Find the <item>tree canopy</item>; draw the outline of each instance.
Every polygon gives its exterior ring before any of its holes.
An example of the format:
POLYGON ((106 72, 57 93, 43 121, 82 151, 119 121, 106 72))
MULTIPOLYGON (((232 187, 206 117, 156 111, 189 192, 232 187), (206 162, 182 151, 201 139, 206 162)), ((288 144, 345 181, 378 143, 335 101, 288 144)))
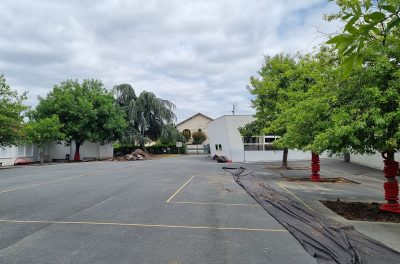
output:
POLYGON ((171 124, 168 124, 163 127, 163 128, 159 139, 161 144, 168 145, 175 145, 177 141, 178 142, 181 142, 186 143, 186 138, 177 130, 175 126, 171 124))
POLYGON ((334 44, 341 58, 342 64, 344 67, 344 75, 348 76, 354 65, 360 65, 362 62, 362 50, 370 41, 374 41, 379 38, 384 47, 388 35, 394 30, 398 29, 400 24, 400 5, 398 0, 366 0, 362 1, 342 0, 336 0, 336 3, 340 9, 338 13, 326 16, 328 21, 335 20, 339 20, 345 23, 343 32, 334 36, 327 41, 328 44, 334 44))
POLYGON ((26 124, 24 128, 24 132, 25 140, 30 143, 33 143, 37 145, 40 153, 40 163, 43 164, 43 151, 45 144, 54 142, 55 141, 64 139, 64 134, 60 132, 63 126, 60 122, 59 117, 55 115, 53 116, 36 120, 32 120, 26 124))
POLYGON ((151 140, 157 140, 161 135, 163 128, 167 125, 171 124, 176 121, 176 117, 173 111, 175 109, 175 105, 169 101, 157 98, 156 95, 150 92, 144 91, 137 97, 132 86, 128 84, 123 84, 114 86, 114 90, 118 103, 126 113, 126 119, 128 123, 128 127, 123 136, 123 141, 126 143, 132 143, 136 142, 143 146, 147 142, 151 140))
POLYGON ((91 79, 85 80, 81 83, 76 80, 67 80, 58 85, 55 85, 52 91, 44 98, 39 98, 39 103, 36 109, 36 118, 40 119, 57 115, 62 125, 61 131, 65 134, 67 142, 75 141, 76 147, 75 160, 80 160, 79 149, 80 145, 86 140, 93 142, 99 142, 104 143, 119 139, 126 127, 124 113, 117 105, 112 93, 107 90, 100 81, 91 79))
POLYGON ((17 144, 20 138, 22 129, 23 119, 23 111, 28 109, 23 104, 23 102, 26 98, 26 92, 20 95, 15 91, 7 84, 5 79, 4 74, 0 74, 0 147, 9 146, 17 144))

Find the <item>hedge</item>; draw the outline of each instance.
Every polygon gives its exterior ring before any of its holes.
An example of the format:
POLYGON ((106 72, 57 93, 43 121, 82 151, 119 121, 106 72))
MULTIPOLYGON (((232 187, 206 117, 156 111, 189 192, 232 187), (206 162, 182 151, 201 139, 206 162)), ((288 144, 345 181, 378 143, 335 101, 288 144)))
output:
MULTIPOLYGON (((174 154, 178 154, 178 148, 174 145, 164 145, 159 144, 155 145, 146 147, 146 151, 152 154, 163 154, 167 153, 174 154)), ((129 154, 136 150, 140 148, 140 146, 134 145, 121 145, 117 146, 114 146, 114 156, 123 156, 127 154, 129 154)), ((180 154, 185 154, 186 152, 186 145, 183 145, 180 149, 180 154)))

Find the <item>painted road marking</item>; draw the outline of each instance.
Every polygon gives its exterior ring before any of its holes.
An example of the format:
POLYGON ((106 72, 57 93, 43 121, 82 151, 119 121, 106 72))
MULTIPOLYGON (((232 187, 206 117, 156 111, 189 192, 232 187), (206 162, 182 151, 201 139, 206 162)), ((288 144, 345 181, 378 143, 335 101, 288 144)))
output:
POLYGON ((196 177, 197 176, 192 176, 189 180, 184 183, 172 196, 165 202, 169 203, 184 187, 192 180, 192 179, 196 177))
POLYGON ((276 182, 274 182, 278 185, 288 193, 291 195, 304 205, 304 206, 312 211, 315 211, 301 199, 293 193, 286 188, 287 186, 284 185, 280 183, 276 182))
POLYGON ((101 222, 79 221, 56 221, 34 220, 16 220, 0 219, 0 223, 28 224, 52 224, 75 225, 89 225, 112 226, 133 227, 156 228, 183 229, 213 230, 230 231, 249 231, 272 232, 289 232, 285 229, 276 229, 254 228, 228 227, 199 226, 172 225, 154 224, 142 224, 128 223, 106 222, 101 222))

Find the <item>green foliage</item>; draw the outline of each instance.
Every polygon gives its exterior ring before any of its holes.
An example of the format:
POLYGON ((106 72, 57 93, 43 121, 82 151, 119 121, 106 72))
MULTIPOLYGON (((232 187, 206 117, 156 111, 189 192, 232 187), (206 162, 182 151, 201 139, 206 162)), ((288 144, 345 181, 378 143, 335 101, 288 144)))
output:
POLYGON ((335 106, 332 110, 332 125, 316 137, 316 144, 326 149, 327 144, 332 151, 338 152, 345 148, 353 152, 362 153, 371 153, 377 150, 384 152, 395 152, 400 146, 400 134, 399 130, 400 124, 400 43, 397 35, 393 34, 388 36, 386 45, 382 46, 379 40, 372 42, 363 50, 362 55, 364 59, 362 66, 354 67, 354 74, 340 84, 335 91, 335 106))
POLYGON ((334 64, 330 63, 332 54, 330 50, 322 47, 320 53, 316 56, 305 56, 298 61, 297 66, 292 72, 292 76, 296 76, 295 81, 291 83, 287 99, 283 101, 278 101, 278 106, 280 110, 280 115, 272 122, 271 127, 285 127, 285 133, 281 135, 281 138, 275 141, 274 145, 278 147, 285 147, 293 149, 300 149, 306 151, 310 150, 317 153, 324 151, 328 146, 324 149, 314 144, 314 138, 332 124, 330 116, 333 107, 332 103, 334 96, 332 95, 339 79, 337 68, 334 64))
POLYGON ((186 140, 184 136, 177 130, 175 126, 168 124, 170 125, 165 125, 162 130, 161 135, 159 139, 160 143, 164 145, 175 145, 177 141, 178 142, 181 142, 186 143, 186 140))
POLYGON ((193 139, 192 144, 198 145, 203 143, 207 138, 207 136, 203 131, 199 130, 200 131, 197 131, 193 133, 192 132, 192 137, 193 139))
POLYGON ((104 88, 103 84, 97 80, 84 80, 81 84, 76 80, 68 80, 63 82, 59 85, 55 85, 52 91, 44 98, 39 98, 39 102, 34 117, 40 119, 57 115, 62 125, 61 131, 65 134, 67 141, 75 140, 77 144, 81 144, 86 140, 93 142, 99 142, 103 143, 110 142, 119 138, 127 126, 124 117, 123 111, 118 107, 112 94, 104 88))
POLYGON ((355 65, 361 65, 362 61, 362 50, 370 42, 379 39, 384 47, 388 35, 392 31, 399 27, 400 21, 400 5, 398 0, 380 0, 376 1, 368 0, 363 1, 341 0, 335 0, 340 9, 338 13, 326 17, 328 21, 336 19, 344 22, 345 26, 342 33, 330 38, 326 44, 334 44, 341 58, 341 63, 343 67, 343 73, 347 78, 355 65))
POLYGON ((183 130, 181 133, 185 138, 185 142, 186 142, 190 141, 191 137, 191 131, 187 129, 183 130))
POLYGON ((13 91, 7 83, 5 78, 3 74, 0 74, 0 147, 9 146, 17 144, 20 138, 22 129, 23 117, 22 112, 28 108, 22 104, 26 97, 26 92, 20 95, 15 91, 13 91))
POLYGON ((122 84, 114 87, 114 91, 116 95, 118 103, 126 113, 126 119, 128 123, 128 129, 126 129, 122 139, 123 142, 127 143, 138 142, 142 147, 146 143, 159 138, 161 135, 162 130, 164 126, 171 123, 177 119, 173 111, 175 109, 175 105, 169 101, 158 98, 152 93, 144 91, 137 97, 132 86, 128 84, 122 84))
POLYGON ((36 144, 40 152, 40 159, 41 165, 43 162, 43 148, 46 143, 50 143, 54 141, 64 139, 64 134, 60 132, 62 125, 59 120, 58 116, 54 115, 50 117, 31 121, 26 125, 24 129, 25 139, 27 142, 36 144))
POLYGON ((26 140, 30 143, 38 144, 39 148, 43 148, 44 144, 52 142, 52 141, 61 140, 64 138, 64 134, 60 132, 63 126, 60 122, 58 116, 54 115, 53 116, 36 120, 31 121, 27 123, 24 129, 25 135, 26 140))
POLYGON ((146 150, 151 153, 154 154, 163 154, 167 153, 174 154, 185 154, 187 150, 186 151, 186 146, 184 143, 183 146, 178 149, 176 146, 177 145, 169 145, 157 144, 155 145, 154 145, 146 147, 146 150))
MULTIPOLYGON (((281 111, 278 106, 278 102, 282 102, 288 100, 289 87, 292 80, 290 76, 296 65, 295 57, 290 55, 279 54, 273 57, 267 56, 265 57, 264 64, 259 72, 259 78, 253 77, 250 78, 250 86, 248 89, 252 95, 257 97, 251 102, 256 111, 256 123, 251 125, 251 129, 256 129, 257 134, 271 133, 277 135, 283 135, 286 130, 285 126, 279 126, 271 127, 271 122, 277 119, 281 111)), ((241 130, 244 134, 247 129, 241 130)))

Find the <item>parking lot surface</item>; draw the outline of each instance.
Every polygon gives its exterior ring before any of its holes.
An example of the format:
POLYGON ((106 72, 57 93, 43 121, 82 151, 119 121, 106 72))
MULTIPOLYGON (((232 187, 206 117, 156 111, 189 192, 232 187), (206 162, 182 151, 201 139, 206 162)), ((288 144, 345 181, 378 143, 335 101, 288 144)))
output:
POLYGON ((184 156, 165 159, 130 162, 100 162, 74 163, 40 166, 31 166, 0 170, 0 263, 202 263, 317 263, 286 230, 233 181, 232 176, 221 169, 222 165, 200 156, 184 156))

